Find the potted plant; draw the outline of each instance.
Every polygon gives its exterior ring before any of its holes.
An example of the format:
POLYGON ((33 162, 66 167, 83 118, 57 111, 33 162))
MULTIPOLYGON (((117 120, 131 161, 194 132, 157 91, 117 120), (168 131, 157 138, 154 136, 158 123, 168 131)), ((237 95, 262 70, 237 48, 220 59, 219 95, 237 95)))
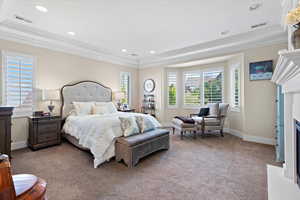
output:
POLYGON ((287 14, 286 19, 286 23, 294 27, 295 29, 292 36, 292 41, 294 49, 299 49, 300 47, 300 4, 298 7, 292 10, 287 14))

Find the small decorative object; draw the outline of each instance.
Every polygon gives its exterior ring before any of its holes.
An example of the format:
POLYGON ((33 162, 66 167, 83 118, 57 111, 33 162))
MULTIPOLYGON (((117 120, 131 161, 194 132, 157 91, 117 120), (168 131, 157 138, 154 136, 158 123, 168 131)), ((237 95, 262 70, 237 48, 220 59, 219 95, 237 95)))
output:
POLYGON ((146 81, 145 79, 144 86, 144 91, 148 93, 150 93, 154 91, 155 89, 155 83, 153 79, 147 79, 146 81))
POLYGON ((272 78, 273 72, 273 61, 271 60, 269 61, 264 61, 260 62, 250 63, 249 71, 250 73, 250 80, 270 80, 272 78))
POLYGON ((114 93, 114 98, 117 102, 118 109, 121 109, 122 103, 122 101, 125 97, 125 93, 120 91, 114 93))
POLYGON ((48 108, 51 115, 55 107, 53 104, 53 101, 59 101, 60 99, 59 90, 49 89, 51 90, 45 89, 47 90, 43 90, 43 100, 46 101, 50 101, 50 105, 49 103, 48 108))
POLYGON ((294 49, 299 49, 300 47, 300 3, 299 6, 296 8, 292 10, 287 14, 286 19, 286 23, 294 27, 295 29, 292 36, 292 41, 294 49))

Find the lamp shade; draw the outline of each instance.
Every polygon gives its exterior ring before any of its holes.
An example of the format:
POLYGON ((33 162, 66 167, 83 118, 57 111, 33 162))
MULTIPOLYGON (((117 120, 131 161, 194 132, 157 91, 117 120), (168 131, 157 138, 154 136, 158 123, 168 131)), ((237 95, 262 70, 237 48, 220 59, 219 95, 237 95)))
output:
POLYGON ((123 92, 118 91, 120 92, 114 92, 114 96, 115 100, 120 100, 125 98, 125 93, 123 92))
POLYGON ((45 89, 47 90, 43 90, 42 100, 43 99, 45 101, 51 101, 60 100, 60 97, 59 90, 49 89, 45 89))

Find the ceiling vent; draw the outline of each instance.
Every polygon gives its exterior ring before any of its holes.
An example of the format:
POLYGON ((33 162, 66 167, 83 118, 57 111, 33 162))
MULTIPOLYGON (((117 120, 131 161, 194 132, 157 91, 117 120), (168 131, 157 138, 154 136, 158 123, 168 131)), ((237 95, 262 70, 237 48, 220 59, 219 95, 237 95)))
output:
POLYGON ((253 3, 255 4, 251 4, 249 7, 249 11, 254 11, 260 8, 262 5, 261 3, 253 3))
POLYGON ((15 14, 15 19, 16 19, 20 21, 22 21, 26 23, 34 23, 32 21, 23 17, 16 15, 15 14))
POLYGON ((253 29, 259 28, 267 25, 267 22, 263 22, 265 23, 261 23, 253 25, 250 27, 253 29))

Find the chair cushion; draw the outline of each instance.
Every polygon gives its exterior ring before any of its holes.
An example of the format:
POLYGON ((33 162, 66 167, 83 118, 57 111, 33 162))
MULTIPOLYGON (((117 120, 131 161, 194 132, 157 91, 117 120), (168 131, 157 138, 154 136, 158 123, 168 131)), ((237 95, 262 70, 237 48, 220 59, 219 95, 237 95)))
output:
MULTIPOLYGON (((221 122, 219 119, 215 118, 205 118, 205 125, 210 126, 219 126, 221 122)), ((197 123, 198 124, 202 124, 202 122, 203 118, 201 117, 193 117, 193 118, 197 123)))
POLYGON ((173 124, 182 128, 194 128, 195 126, 195 124, 185 123, 182 121, 176 118, 175 118, 173 119, 172 120, 172 124, 173 124))
POLYGON ((209 108, 207 107, 208 108, 204 107, 206 108, 201 108, 198 114, 199 117, 201 117, 209 115, 209 108))
POLYGON ((117 138, 117 142, 124 144, 128 146, 134 146, 136 145, 144 142, 155 138, 158 137, 165 135, 169 135, 169 131, 164 129, 155 129, 141 134, 135 135, 128 137, 123 137, 117 138))

